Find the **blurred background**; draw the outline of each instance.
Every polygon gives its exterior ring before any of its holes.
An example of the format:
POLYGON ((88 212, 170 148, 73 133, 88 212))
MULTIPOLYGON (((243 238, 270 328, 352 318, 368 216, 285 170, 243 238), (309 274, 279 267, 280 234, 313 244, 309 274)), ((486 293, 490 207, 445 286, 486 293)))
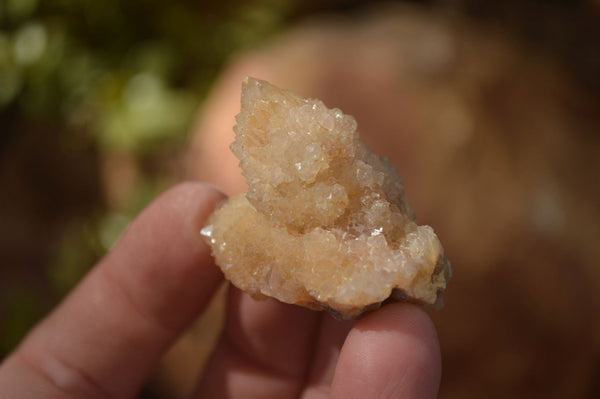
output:
MULTIPOLYGON (((440 397, 600 398, 600 1, 492 1, 462 0, 412 1, 175 0, 43 0, 0 0, 0 359, 8 354, 33 324, 47 313, 112 245, 132 218, 160 192, 182 179, 207 179, 231 195, 245 188, 229 149, 242 76, 251 75, 315 98, 356 116, 361 134, 373 149, 389 157, 405 178, 407 191, 420 222, 434 226, 455 269, 443 312, 431 312, 440 335, 444 365, 440 397)), ((221 323, 222 303, 219 299, 169 353, 141 397, 182 397, 191 390, 221 323)))

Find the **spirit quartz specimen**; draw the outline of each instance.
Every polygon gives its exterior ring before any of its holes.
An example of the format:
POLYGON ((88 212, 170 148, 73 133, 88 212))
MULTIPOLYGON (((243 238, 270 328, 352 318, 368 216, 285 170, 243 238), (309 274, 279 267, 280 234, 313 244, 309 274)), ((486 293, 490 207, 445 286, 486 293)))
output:
POLYGON ((380 306, 386 299, 399 300, 440 306, 451 269, 439 240, 430 226, 418 226, 404 191, 402 180, 395 169, 387 160, 372 153, 359 138, 355 119, 337 109, 328 109, 320 100, 306 99, 257 79, 245 78, 242 87, 241 111, 237 117, 236 138, 231 148, 238 159, 249 187, 247 193, 231 198, 213 214, 201 233, 212 249, 216 262, 234 285, 258 298, 266 296, 315 309, 326 309, 338 318, 348 319, 380 306))

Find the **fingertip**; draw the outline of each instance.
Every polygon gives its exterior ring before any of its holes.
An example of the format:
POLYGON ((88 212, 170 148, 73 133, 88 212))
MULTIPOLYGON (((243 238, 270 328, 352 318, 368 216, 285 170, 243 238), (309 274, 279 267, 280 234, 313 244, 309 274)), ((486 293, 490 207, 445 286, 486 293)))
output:
POLYGON ((402 336, 406 339, 415 339, 429 347, 436 350, 435 352, 439 355, 439 343, 436 330, 432 320, 422 307, 405 303, 392 303, 384 306, 378 310, 368 314, 358 321, 355 328, 364 331, 394 331, 402 336))
POLYGON ((103 263, 102 267, 125 285, 125 289, 140 306, 147 308, 160 319, 173 326, 179 328, 190 321, 191 315, 201 311, 222 279, 222 275, 214 263, 210 253, 210 248, 201 238, 200 231, 214 210, 225 197, 221 192, 212 186, 197 182, 185 182, 172 187, 157 198, 135 219, 103 263))
POLYGON ((186 181, 177 184, 165 192, 162 196, 175 196, 180 198, 191 197, 196 197, 205 198, 204 202, 211 203, 217 202, 225 198, 225 194, 218 188, 216 186, 209 183, 193 181, 186 181))
POLYGON ((187 221, 194 234, 203 227, 211 213, 226 199, 225 195, 217 188, 210 184, 198 182, 183 182, 176 185, 162 194, 148 207, 144 213, 156 214, 159 217, 163 217, 163 212, 155 212, 155 208, 166 208, 171 217, 178 215, 184 214, 183 220, 187 221))
POLYGON ((439 341, 434 323, 422 307, 404 303, 393 303, 382 307, 379 311, 371 313, 358 322, 357 328, 363 331, 377 331, 389 334, 389 345, 398 344, 397 354, 404 358, 403 364, 411 368, 416 372, 421 374, 422 385, 411 387, 418 390, 423 389, 422 395, 408 397, 436 397, 441 377, 441 355, 439 341), (431 391, 429 387, 436 387, 431 391), (426 395, 425 392, 432 392, 426 395))
POLYGON ((367 315, 357 322, 344 344, 332 386, 333 397, 383 397, 436 398, 441 376, 441 361, 439 345, 435 328, 432 321, 422 308, 413 305, 396 303, 387 305, 377 311, 367 315))

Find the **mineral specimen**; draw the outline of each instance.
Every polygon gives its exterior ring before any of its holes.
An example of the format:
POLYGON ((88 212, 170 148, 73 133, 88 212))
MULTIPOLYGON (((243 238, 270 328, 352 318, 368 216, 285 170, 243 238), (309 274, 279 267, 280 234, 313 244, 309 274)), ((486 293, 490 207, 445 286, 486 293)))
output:
POLYGON ((395 169, 387 160, 372 153, 359 138, 355 119, 337 109, 328 109, 320 100, 306 99, 257 79, 245 78, 242 87, 241 111, 237 117, 236 138, 231 148, 238 159, 249 187, 247 193, 232 198, 214 213, 201 233, 212 249, 216 262, 234 285, 256 297, 273 297, 283 302, 330 311, 335 317, 347 319, 379 306, 386 298, 440 306, 451 270, 440 242, 431 227, 417 225, 404 191, 402 180, 395 169))

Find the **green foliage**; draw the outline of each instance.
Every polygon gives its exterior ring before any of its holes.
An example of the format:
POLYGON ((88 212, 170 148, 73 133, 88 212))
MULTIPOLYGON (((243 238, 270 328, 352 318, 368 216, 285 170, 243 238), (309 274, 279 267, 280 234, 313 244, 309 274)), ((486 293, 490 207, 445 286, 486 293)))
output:
MULTIPOLYGON (((172 183, 165 160, 172 159, 183 144, 195 111, 223 65, 232 53, 255 46, 280 28, 292 11, 292 0, 219 1, 185 0, 0 0, 0 150, 12 151, 11 144, 28 135, 22 142, 43 147, 45 142, 60 142, 54 150, 43 148, 35 152, 64 151, 51 159, 68 164, 75 153, 92 155, 88 162, 98 164, 88 169, 99 171, 112 154, 124 154, 134 162, 135 178, 125 198, 97 210, 100 200, 76 214, 51 216, 37 226, 46 229, 49 222, 61 235, 50 240, 49 258, 35 276, 22 276, 7 284, 11 289, 0 294, 0 357, 10 351, 37 319, 65 294, 114 243, 134 216, 153 198, 172 183), (38 140, 41 134, 57 134, 54 140, 38 140)), ((118 177, 118 167, 114 176, 90 176, 89 188, 99 184, 111 185, 104 180, 118 177)), ((43 187, 57 198, 73 195, 60 187, 43 187)), ((36 243, 25 243, 33 251, 37 251, 36 243)), ((4 265, 18 270, 21 265, 4 265)), ((37 181, 24 186, 37 187, 37 181)), ((99 193, 107 187, 96 188, 99 193)), ((31 195, 39 194, 33 188, 31 195)))
POLYGON ((161 1, 157 0, 102 1, 84 0, 5 0, 0 6, 0 109, 12 107, 25 118, 59 118, 70 129, 84 129, 102 145, 110 149, 144 152, 180 136, 185 132, 193 112, 222 65, 232 52, 255 45, 280 27, 290 9, 290 2, 283 0, 201 2, 188 0, 161 1))
POLYGON ((39 302, 38 297, 31 287, 24 284, 18 283, 13 285, 10 289, 0 295, 0 311, 3 315, 3 323, 0 344, 0 359, 13 349, 26 333, 36 322, 43 313, 43 309, 39 302))

